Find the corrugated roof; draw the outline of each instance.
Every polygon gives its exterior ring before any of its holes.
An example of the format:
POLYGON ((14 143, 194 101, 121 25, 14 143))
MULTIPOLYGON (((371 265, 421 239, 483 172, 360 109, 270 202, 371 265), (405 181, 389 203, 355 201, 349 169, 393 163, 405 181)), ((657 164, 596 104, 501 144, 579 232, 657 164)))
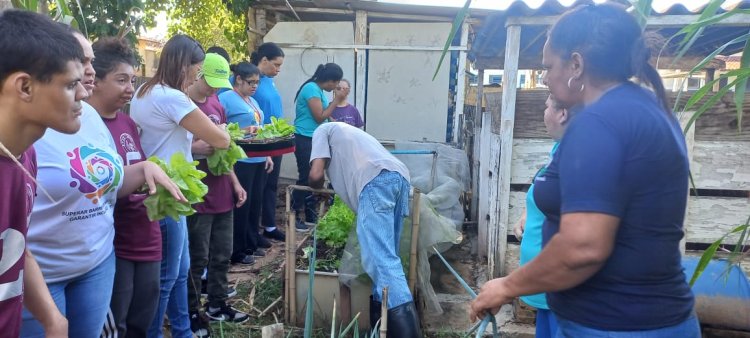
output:
MULTIPOLYGON (((592 0, 578 0, 568 6, 563 5, 557 0, 546 0, 540 6, 533 8, 523 1, 515 0, 506 10, 498 12, 486 18, 474 36, 472 48, 468 55, 470 60, 474 61, 478 67, 486 69, 503 68, 506 34, 505 23, 509 17, 546 17, 559 15, 571 8, 581 5, 592 4, 592 0)), ((708 55, 718 47, 739 36, 748 33, 748 27, 712 27, 705 30, 701 37, 695 43, 687 55, 696 57, 708 55)), ((544 26, 524 26, 522 30, 521 43, 521 68, 539 68, 542 48, 545 41, 548 27, 544 26)), ((701 13, 705 5, 691 10, 681 4, 676 4, 660 11, 654 9, 653 16, 685 15, 701 13)), ((678 32, 680 28, 661 28, 659 29, 650 29, 666 39, 678 32)), ((750 0, 741 0, 732 6, 721 11, 730 10, 734 8, 750 8, 750 0)), ((738 43, 727 48, 724 54, 733 54, 742 50, 743 44, 738 43)), ((671 46, 665 49, 667 53, 675 49, 671 46)), ((627 0, 613 1, 628 4, 627 0)))

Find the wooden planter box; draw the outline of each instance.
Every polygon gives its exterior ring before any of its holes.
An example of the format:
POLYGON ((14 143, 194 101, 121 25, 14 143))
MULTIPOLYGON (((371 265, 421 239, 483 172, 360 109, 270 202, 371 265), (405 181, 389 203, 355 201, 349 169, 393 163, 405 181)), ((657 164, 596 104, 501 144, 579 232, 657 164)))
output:
MULTIPOLYGON (((348 323, 359 313, 359 330, 369 330, 369 298, 372 291, 371 283, 354 280, 351 287, 338 282, 341 274, 315 271, 314 275, 313 308, 314 328, 329 328, 331 324, 333 304, 335 298, 337 311, 336 317, 337 327, 341 322, 348 323)), ((296 218, 295 212, 291 210, 291 191, 298 190, 325 193, 333 195, 334 191, 325 189, 317 190, 306 187, 292 185, 287 188, 286 197, 287 228, 286 245, 284 309, 286 323, 300 327, 304 326, 309 280, 309 271, 296 269, 297 250, 295 226, 296 218)), ((413 296, 417 299, 416 289, 417 273, 417 247, 420 227, 419 212, 419 191, 415 189, 410 203, 412 224, 411 243, 407 280, 413 296)), ((421 311, 420 302, 415 302, 421 311)))

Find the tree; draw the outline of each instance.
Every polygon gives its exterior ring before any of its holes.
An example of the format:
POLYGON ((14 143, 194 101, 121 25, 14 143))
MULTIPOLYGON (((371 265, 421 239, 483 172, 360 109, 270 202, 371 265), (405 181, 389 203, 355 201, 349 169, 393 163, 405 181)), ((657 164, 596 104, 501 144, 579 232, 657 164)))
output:
POLYGON ((169 29, 169 36, 180 32, 194 38, 206 48, 216 45, 222 47, 228 51, 233 60, 247 59, 247 41, 245 16, 236 14, 229 10, 228 4, 221 0, 199 0, 195 1, 185 0, 172 0, 167 9, 170 20, 169 29))

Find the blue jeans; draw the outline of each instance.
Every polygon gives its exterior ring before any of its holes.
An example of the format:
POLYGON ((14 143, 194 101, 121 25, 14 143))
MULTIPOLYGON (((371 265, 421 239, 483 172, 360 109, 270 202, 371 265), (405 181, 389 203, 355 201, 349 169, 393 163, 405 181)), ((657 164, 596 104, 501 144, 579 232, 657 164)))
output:
POLYGON ((172 338, 192 338, 193 336, 190 326, 187 297, 187 279, 189 271, 189 260, 186 218, 182 215, 178 221, 168 217, 160 221, 160 227, 162 235, 162 256, 160 282, 160 298, 155 317, 148 332, 148 337, 162 337, 163 318, 166 311, 171 326, 172 338))
POLYGON ((685 321, 676 325, 658 329, 634 331, 608 331, 593 329, 565 319, 557 317, 559 328, 556 338, 578 338, 582 337, 591 338, 672 338, 676 337, 685 338, 700 338, 701 335, 699 323, 696 316, 693 314, 685 321))
MULTIPOLYGON (((56 305, 63 315, 68 319, 69 337, 96 338, 100 336, 109 308, 113 286, 115 270, 115 256, 113 251, 110 256, 98 266, 85 274, 66 281, 46 284, 56 305)), ((34 319, 30 312, 24 308, 23 315, 23 321, 21 331, 21 337, 45 337, 44 331, 40 323, 34 319)))
POLYGON ((408 302, 412 300, 399 255, 399 241, 404 218, 408 213, 409 195, 410 185, 399 173, 384 170, 363 188, 359 196, 359 204, 357 214, 357 235, 361 247, 362 263, 364 269, 373 281, 373 287, 372 294, 375 301, 382 301, 382 289, 388 286, 388 308, 393 308, 408 302))
POLYGON ((536 320, 536 338, 553 338, 557 336, 558 326, 557 322, 556 317, 552 311, 547 309, 537 309, 536 320))

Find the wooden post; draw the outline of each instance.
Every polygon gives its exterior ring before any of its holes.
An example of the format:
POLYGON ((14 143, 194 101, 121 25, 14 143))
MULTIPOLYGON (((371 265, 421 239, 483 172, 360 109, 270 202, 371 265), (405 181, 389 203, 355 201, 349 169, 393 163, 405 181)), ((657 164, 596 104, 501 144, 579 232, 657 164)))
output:
POLYGON ((255 51, 257 45, 260 44, 256 42, 261 39, 254 31, 258 31, 255 28, 257 27, 256 22, 256 13, 254 7, 248 7, 246 14, 246 24, 247 26, 246 33, 248 40, 247 48, 248 50, 248 55, 251 55, 253 51, 255 51))
POLYGON ((291 207, 292 186, 288 186, 286 194, 286 200, 287 232, 285 245, 286 257, 286 273, 285 277, 286 289, 285 295, 287 300, 285 303, 285 314, 287 318, 287 322, 293 325, 297 325, 296 317, 297 313, 296 296, 295 260, 296 236, 296 229, 295 225, 296 221, 296 212, 291 207))
MULTIPOLYGON (((471 217, 472 220, 477 221, 478 219, 479 190, 480 146, 480 138, 482 127, 483 95, 483 85, 484 69, 479 69, 477 77, 477 97, 473 125, 472 173, 472 182, 471 217)), ((479 251, 480 255, 486 255, 486 252, 481 245, 479 251)), ((486 237, 486 228, 485 230, 485 237, 480 237, 481 240, 486 237)), ((479 232, 482 232, 480 228, 479 232)))
MULTIPOLYGON (((466 74, 467 52, 462 50, 457 53, 459 53, 457 73, 456 96, 453 127, 453 142, 456 143, 460 142, 460 135, 462 131, 459 128, 460 122, 464 113, 464 107, 466 84, 467 79, 466 74)), ((460 41, 460 47, 468 47, 468 39, 469 23, 463 23, 460 41)))
POLYGON ((511 166, 517 85, 521 30, 521 25, 508 25, 507 30, 507 36, 505 54, 505 66, 503 76, 502 108, 500 117, 501 121, 500 129, 500 160, 498 174, 498 198, 491 201, 490 211, 499 215, 497 222, 489 223, 489 248, 495 252, 489 252, 488 259, 490 275, 495 277, 503 273, 507 241, 507 231, 509 220, 509 204, 511 173, 511 166))
POLYGON ((413 191, 411 214, 412 224, 411 242, 409 266, 408 285, 411 292, 412 296, 416 295, 417 270, 418 248, 418 243, 420 227, 420 203, 421 197, 419 189, 414 188, 413 191))
POLYGON ((388 324, 388 288, 387 286, 382 289, 381 315, 380 328, 380 338, 387 338, 388 324))
MULTIPOLYGON (((354 106, 361 112, 366 125, 366 107, 365 103, 366 79, 366 71, 367 61, 366 55, 367 51, 363 50, 355 49, 356 67, 354 82, 354 106)), ((357 45, 367 45, 367 23, 368 19, 366 11, 359 10, 355 12, 355 39, 354 43, 357 45)))

